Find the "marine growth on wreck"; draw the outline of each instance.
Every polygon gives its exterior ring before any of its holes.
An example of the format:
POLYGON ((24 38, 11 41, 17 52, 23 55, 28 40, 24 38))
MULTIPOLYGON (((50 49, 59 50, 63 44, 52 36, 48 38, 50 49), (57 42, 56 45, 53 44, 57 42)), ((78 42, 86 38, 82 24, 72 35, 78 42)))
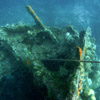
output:
POLYGON ((34 11, 34 16, 32 15, 33 13, 29 11, 33 9, 29 7, 31 6, 27 6, 28 12, 31 14, 35 20, 36 24, 32 26, 22 23, 10 25, 1 26, 0 29, 0 100, 96 100, 96 95, 95 91, 99 86, 100 88, 100 66, 98 60, 97 62, 96 49, 95 41, 94 39, 91 35, 91 28, 89 27, 88 26, 87 30, 83 30, 80 32, 76 31, 73 26, 69 25, 66 26, 61 28, 45 26, 39 19, 35 13, 34 11))

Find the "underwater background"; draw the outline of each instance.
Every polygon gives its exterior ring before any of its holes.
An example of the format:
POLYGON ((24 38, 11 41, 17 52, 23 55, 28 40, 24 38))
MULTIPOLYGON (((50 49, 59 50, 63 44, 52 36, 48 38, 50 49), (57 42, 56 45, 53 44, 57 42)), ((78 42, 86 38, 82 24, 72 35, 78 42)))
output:
MULTIPOLYGON (((100 1, 98 0, 0 0, 0 26, 6 26, 9 24, 11 25, 20 23, 24 23, 30 25, 34 25, 35 23, 35 22, 31 16, 30 16, 25 7, 27 6, 25 5, 29 5, 33 8, 37 15, 43 23, 44 25, 52 27, 56 27, 61 28, 67 25, 72 25, 76 29, 79 31, 86 30, 88 26, 89 27, 91 28, 92 35, 95 39, 96 51, 96 55, 99 61, 100 57, 100 17, 100 1)), ((99 93, 100 95, 100 85, 95 91, 97 99, 96 100, 100 100, 99 93)), ((34 87, 33 84, 32 84, 28 82, 29 86, 26 85, 26 88, 34 87)), ((7 80, 13 80, 13 77, 8 75, 8 77, 6 77, 7 80)), ((26 76, 32 76, 29 74, 31 73, 27 73, 25 69, 26 76)), ((25 83, 27 80, 23 78, 23 73, 25 72, 23 72, 21 77, 22 77, 25 83)), ((31 90, 33 91, 29 90, 31 94, 35 89, 31 90)), ((20 76, 17 76, 19 80, 20 80, 20 76)), ((14 80, 14 83, 18 82, 16 81, 18 80, 14 80)), ((37 93, 34 94, 33 97, 37 95, 37 93)), ((24 88, 23 90, 27 91, 28 90, 24 88)), ((17 99, 13 98, 16 100, 20 100, 22 99, 17 99)), ((90 100, 94 100, 96 99, 87 99, 90 100)), ((28 59, 26 63, 29 63, 28 59)), ((10 85, 9 81, 7 84, 10 85)), ((20 66, 24 66, 21 64, 20 64, 20 66)), ((29 26, 28 29, 31 29, 29 26)), ((30 77, 29 82, 31 79, 31 77, 30 77)), ((24 42, 27 44, 25 40, 24 42)), ((13 84, 13 82, 11 81, 12 83, 10 84, 13 84)), ((92 84, 90 80, 89 82, 92 84)), ((39 100, 38 98, 35 100, 39 100)), ((46 99, 44 100, 48 100, 50 99, 46 99)), ((19 83, 18 88, 20 85, 19 83)), ((7 32, 9 30, 8 28, 7 32)), ((93 71, 95 69, 94 67, 93 71)), ((88 70, 90 71, 89 73, 92 71, 88 70)), ((14 76, 16 76, 15 73, 14 76)), ((1 88, 2 86, 2 85, 0 86, 1 88)), ((8 87, 7 87, 8 89, 10 88, 8 87)), ((14 86, 9 86, 12 87, 14 86)), ((13 93, 13 88, 12 91, 13 93)), ((30 94, 25 94, 28 95, 30 94)), ((31 96, 29 97, 32 98, 31 96)), ((55 100, 57 99, 52 99, 55 100)), ((95 59, 94 57, 93 59, 95 59)), ((93 66, 92 64, 91 66, 93 66)), ((90 75, 92 75, 91 73, 90 75)), ((44 89, 43 91, 45 91, 44 89)), ((9 92, 8 90, 7 92, 9 92)), ((2 96, 1 94, 0 96, 2 96)), ((4 100, 6 100, 5 98, 4 100)), ((28 100, 27 98, 26 100, 28 100)), ((30 100, 32 99, 28 99, 30 100)), ((61 100, 63 100, 62 98, 61 100)), ((97 69, 96 70, 97 72, 97 69)), ((21 70, 20 71, 21 73, 21 70)), ((16 87, 17 89, 17 86, 16 87)), ((9 93, 8 94, 9 96, 9 93)))
POLYGON ((100 40, 99 36, 100 30, 99 31, 100 20, 99 15, 100 17, 99 11, 100 13, 100 4, 99 6, 100 1, 98 0, 63 0, 19 0, 21 1, 15 0, 0 0, 0 25, 4 25, 8 23, 10 24, 19 23, 17 22, 22 22, 30 24, 34 24, 34 23, 33 19, 29 16, 25 8, 25 7, 27 4, 31 5, 36 12, 37 14, 45 25, 52 26, 61 27, 65 25, 73 25, 76 29, 81 30, 85 29, 89 26, 91 27, 93 35, 96 39, 97 51, 98 57, 100 54, 100 48, 99 44, 100 40))
MULTIPOLYGON (((96 38, 97 47, 99 47, 100 38, 99 37, 100 29, 99 31, 100 21, 100 17, 99 19, 100 13, 99 15, 100 9, 100 4, 99 6, 100 1, 98 0, 63 0, 18 0, 0 0, 0 25, 4 25, 8 23, 10 24, 19 23, 17 22, 22 22, 30 24, 34 24, 34 20, 30 17, 25 8, 26 5, 30 4, 40 18, 45 25, 52 26, 61 27, 65 25, 73 25, 76 29, 80 30, 85 29, 89 26, 90 26, 92 30, 93 36, 97 37, 96 38)), ((99 51, 98 49, 98 52, 100 55, 99 51)))

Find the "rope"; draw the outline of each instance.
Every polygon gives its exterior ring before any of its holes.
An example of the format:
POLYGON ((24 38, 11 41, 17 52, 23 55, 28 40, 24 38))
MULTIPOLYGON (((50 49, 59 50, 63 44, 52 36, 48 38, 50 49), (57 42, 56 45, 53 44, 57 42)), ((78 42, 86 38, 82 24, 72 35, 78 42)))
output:
POLYGON ((78 62, 91 63, 100 63, 100 61, 92 60, 86 61, 88 60, 75 60, 71 59, 73 60, 69 59, 34 59, 32 60, 36 60, 49 61, 62 61, 66 62, 64 61, 69 62, 78 62))

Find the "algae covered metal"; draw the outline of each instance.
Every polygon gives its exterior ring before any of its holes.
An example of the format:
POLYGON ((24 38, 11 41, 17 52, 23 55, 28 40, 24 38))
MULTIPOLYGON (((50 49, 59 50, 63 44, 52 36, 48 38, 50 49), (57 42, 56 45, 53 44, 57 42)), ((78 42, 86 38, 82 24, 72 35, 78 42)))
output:
POLYGON ((60 29, 56 27, 49 27, 45 26, 46 28, 52 32, 53 36, 44 29, 38 24, 31 26, 21 23, 18 24, 10 25, 0 27, 0 55, 1 53, 0 60, 0 82, 1 86, 0 95, 4 94, 7 96, 1 96, 0 100, 6 100, 6 97, 10 100, 17 98, 16 100, 34 100, 32 99, 39 100, 96 100, 95 93, 95 89, 99 87, 100 79, 96 78, 100 76, 100 71, 99 73, 100 65, 97 63, 87 63, 83 60, 88 61, 97 61, 96 52, 95 53, 96 47, 94 40, 91 36, 91 29, 88 27, 86 31, 81 31, 80 33, 73 28, 73 27, 69 25, 64 27, 60 29), (9 89, 8 84, 12 84, 13 88, 9 89), (13 91, 16 90, 15 92, 13 91))

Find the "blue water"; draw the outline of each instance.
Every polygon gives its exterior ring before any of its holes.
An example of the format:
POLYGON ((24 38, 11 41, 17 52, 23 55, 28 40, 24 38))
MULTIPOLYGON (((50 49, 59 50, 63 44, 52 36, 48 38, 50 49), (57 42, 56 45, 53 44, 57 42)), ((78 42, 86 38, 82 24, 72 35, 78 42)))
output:
POLYGON ((16 23, 21 22, 28 23, 32 24, 33 20, 27 12, 25 8, 26 5, 30 4, 40 18, 46 25, 53 26, 59 26, 59 27, 63 26, 67 24, 71 24, 74 25, 80 29, 80 28, 89 26, 94 27, 94 23, 97 27, 98 25, 96 24, 100 24, 98 20, 97 20, 99 17, 100 6, 97 4, 99 3, 91 2, 95 0, 83 0, 85 1, 76 0, 78 1, 74 0, 0 0, 0 25, 4 25, 8 23, 10 24, 12 23, 16 23))
POLYGON ((27 12, 25 8, 26 5, 30 4, 40 18, 46 25, 53 26, 59 26, 59 27, 63 26, 67 24, 71 24, 78 28, 78 29, 89 26, 94 27, 94 23, 97 27, 98 25, 96 24, 100 24, 98 20, 96 19, 99 19, 99 13, 100 9, 99 5, 93 2, 89 2, 94 0, 89 0, 86 3, 86 0, 79 2, 81 0, 77 0, 77 3, 76 0, 0 0, 0 25, 4 25, 8 23, 11 24, 11 23, 15 23, 22 22, 32 24, 33 20, 27 12))

